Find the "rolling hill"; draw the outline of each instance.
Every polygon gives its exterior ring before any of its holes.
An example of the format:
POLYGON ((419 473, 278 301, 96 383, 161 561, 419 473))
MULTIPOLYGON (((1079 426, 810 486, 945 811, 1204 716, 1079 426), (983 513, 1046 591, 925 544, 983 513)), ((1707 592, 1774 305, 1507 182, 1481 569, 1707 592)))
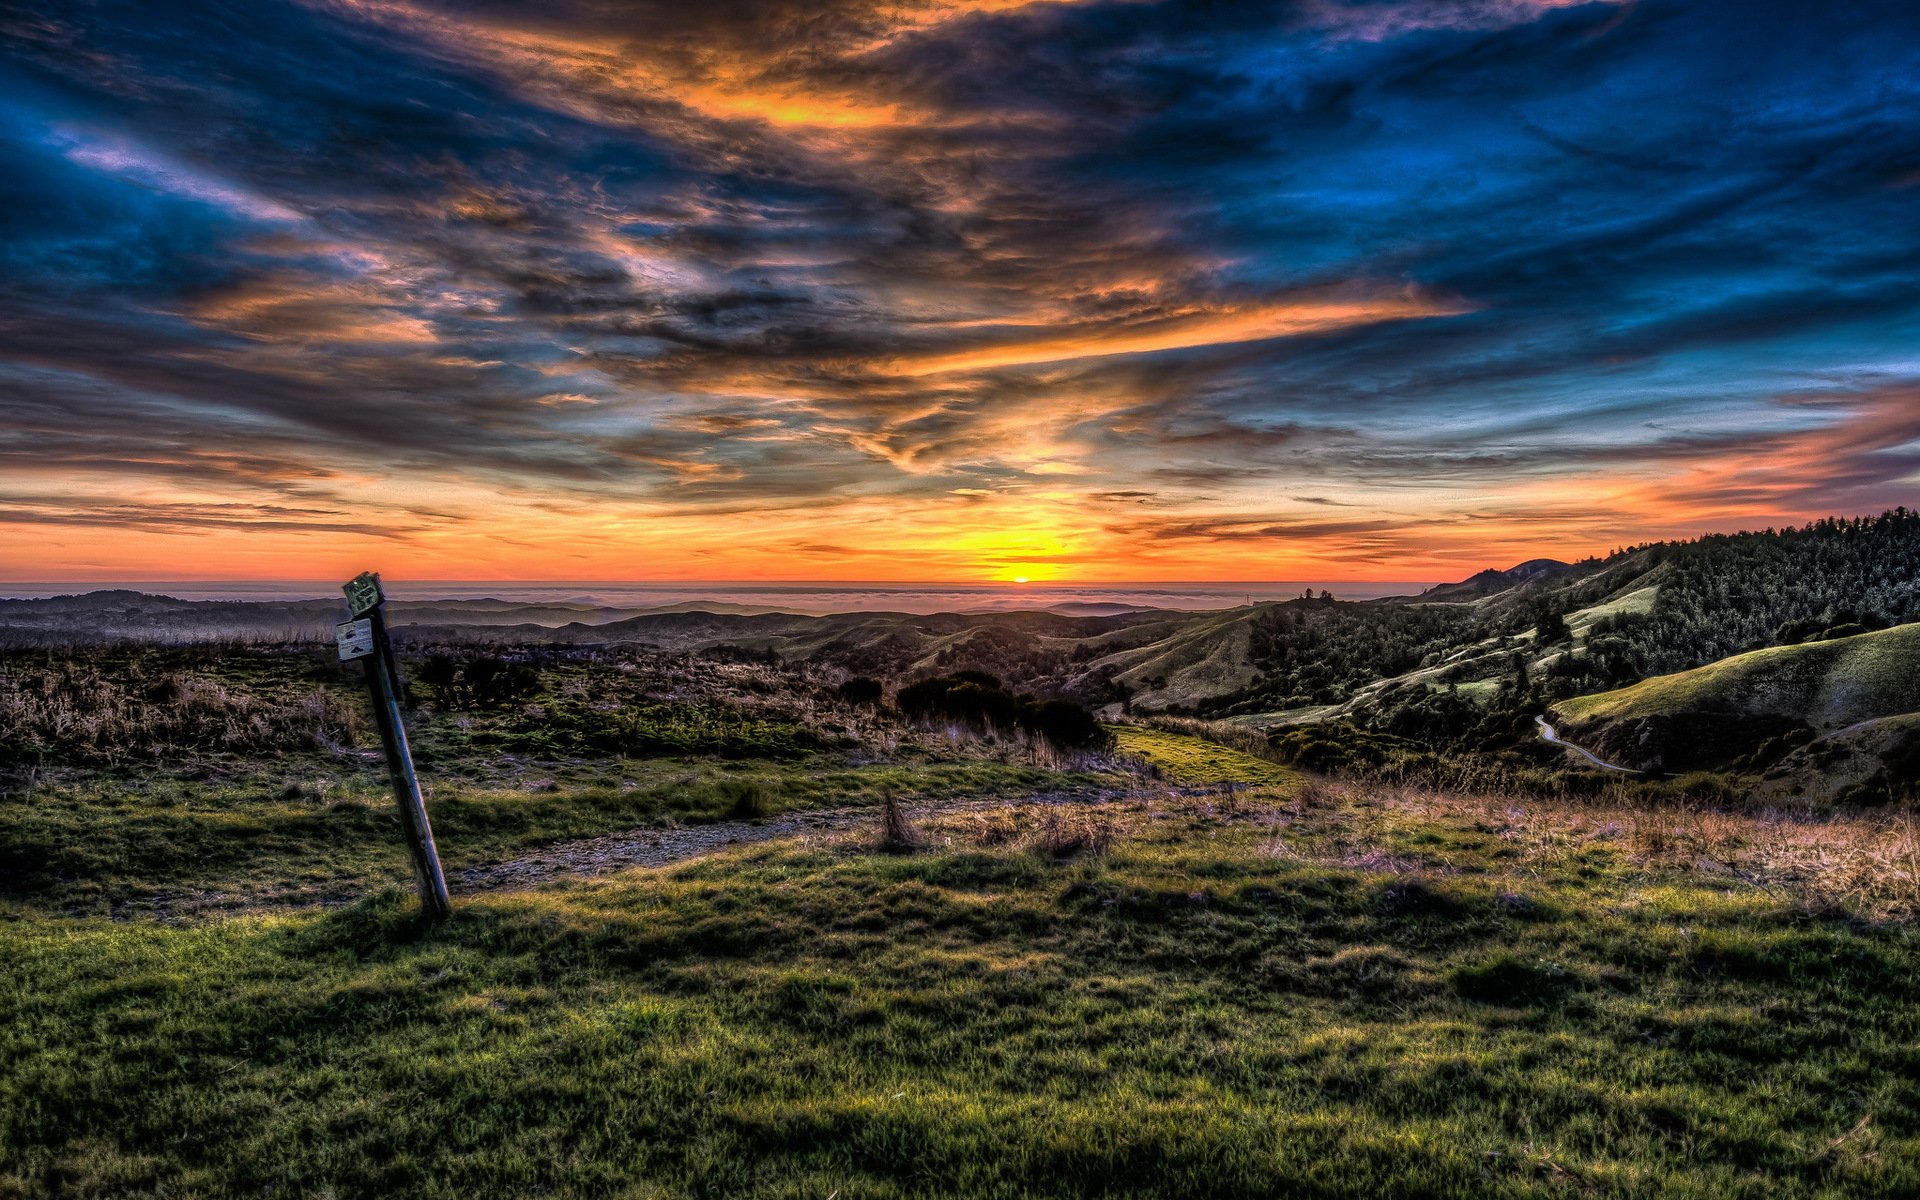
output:
POLYGON ((1809 768, 1845 757, 1862 759, 1848 779, 1879 769, 1863 759, 1884 760, 1907 740, 1892 734, 1915 723, 1920 710, 1920 622, 1813 643, 1755 650, 1683 672, 1653 677, 1620 689, 1561 701, 1551 708, 1563 737, 1624 765, 1661 772, 1777 764, 1776 778, 1806 774, 1809 768))
MULTIPOLYGON (((1910 695, 1908 633, 1867 634, 1920 619, 1920 515, 1901 509, 1875 517, 1827 519, 1799 527, 1639 546, 1575 563, 1538 558, 1407 596, 1352 602, 1306 597, 1200 612, 1069 604, 1064 611, 1029 610, 923 614, 877 611, 814 615, 697 602, 643 611, 489 600, 396 602, 389 608, 398 644, 411 655, 639 645, 671 654, 746 656, 873 677, 893 686, 958 669, 983 670, 1034 696, 1071 698, 1103 712, 1221 717, 1256 727, 1336 721, 1454 753, 1528 751, 1533 717, 1557 701, 1565 737, 1652 770, 1759 769, 1816 740, 1838 761, 1880 762, 1905 743, 1886 730, 1846 729, 1920 709, 1910 695)), ((0 635, 13 644, 52 645, 80 639, 193 640, 234 634, 291 646, 328 641, 339 602, 198 602, 120 591, 38 600, 0 600, 0 635)))

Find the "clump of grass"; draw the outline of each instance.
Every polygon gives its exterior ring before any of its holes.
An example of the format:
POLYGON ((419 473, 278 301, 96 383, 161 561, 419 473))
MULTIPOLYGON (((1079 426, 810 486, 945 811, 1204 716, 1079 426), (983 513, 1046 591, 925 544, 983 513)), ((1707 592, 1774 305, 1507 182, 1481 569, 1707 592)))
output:
POLYGON ((758 780, 746 779, 726 779, 715 784, 715 790, 726 803, 728 819, 739 820, 756 820, 769 816, 772 810, 766 788, 758 780))
POLYGON ((1457 993, 1465 999, 1508 1007, 1541 1007, 1560 1003, 1584 986, 1584 980, 1561 964, 1528 959, 1504 950, 1483 962, 1458 966, 1448 973, 1448 979, 1457 993))
POLYGON ((1006 806, 987 813, 977 814, 965 823, 966 831, 972 841, 982 846, 993 847, 1008 845, 1018 840, 1023 828, 1017 812, 1012 806, 1006 806))
POLYGON ((924 838, 908 818, 896 795, 890 791, 884 796, 881 808, 881 833, 878 847, 886 853, 907 853, 919 849, 924 843, 924 838))
POLYGON ((1341 999, 1406 1001, 1420 998, 1433 989, 1433 976, 1416 960, 1394 948, 1374 944, 1345 947, 1332 954, 1308 959, 1299 970, 1300 990, 1341 999))
POLYGON ((1109 816, 1084 809, 1054 807, 1042 818, 1029 841, 1029 848, 1038 855, 1052 860, 1065 860, 1081 856, 1097 857, 1106 855, 1116 840, 1115 828, 1109 816))

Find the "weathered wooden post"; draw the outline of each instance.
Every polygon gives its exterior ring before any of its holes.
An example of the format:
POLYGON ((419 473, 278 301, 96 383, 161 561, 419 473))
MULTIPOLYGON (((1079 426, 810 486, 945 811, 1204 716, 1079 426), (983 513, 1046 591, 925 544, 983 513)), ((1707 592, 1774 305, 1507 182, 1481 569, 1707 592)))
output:
POLYGON ((436 924, 452 915, 447 887, 412 760, 401 715, 399 679, 381 609, 385 599, 376 573, 364 572, 343 586, 351 619, 335 627, 340 660, 361 660, 367 677, 373 707, 383 743, 394 797, 399 807, 425 919, 436 924))

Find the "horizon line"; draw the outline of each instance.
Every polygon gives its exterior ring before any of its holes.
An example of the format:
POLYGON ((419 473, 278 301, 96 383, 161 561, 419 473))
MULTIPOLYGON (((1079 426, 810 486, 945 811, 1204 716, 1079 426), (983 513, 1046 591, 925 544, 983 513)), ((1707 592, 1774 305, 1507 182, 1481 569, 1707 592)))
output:
MULTIPOLYGON (((1407 580, 1316 577, 1253 579, 1164 578, 1160 579, 986 580, 948 579, 756 579, 719 577, 679 579, 606 579, 478 577, 401 577, 382 574, 383 580, 409 583, 487 583, 632 586, 696 586, 722 584, 736 586, 886 586, 905 587, 938 586, 998 587, 1085 586, 1150 586, 1156 584, 1225 586, 1232 585, 1267 585, 1298 582, 1403 582, 1407 580)), ((39 584, 118 583, 271 583, 276 584, 328 582, 329 576, 290 577, 235 576, 231 577, 129 577, 0 579, 0 587, 39 584)))

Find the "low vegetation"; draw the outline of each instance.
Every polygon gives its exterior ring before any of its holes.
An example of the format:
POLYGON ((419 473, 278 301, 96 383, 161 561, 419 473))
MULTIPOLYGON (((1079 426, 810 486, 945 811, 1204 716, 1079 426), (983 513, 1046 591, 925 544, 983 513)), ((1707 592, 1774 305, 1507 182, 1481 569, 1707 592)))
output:
MULTIPOLYGON (((0 805, 0 894, 77 912, 159 911, 242 908, 257 903, 336 903, 409 879, 399 819, 383 776, 370 769, 346 775, 274 774, 223 784, 190 779, 44 784, 28 799, 0 805)), ((748 820, 817 809, 873 806, 891 795, 909 804, 1026 795, 1045 788, 1085 789, 1089 779, 1015 764, 962 760, 856 765, 826 761, 733 767, 722 763, 659 760, 618 765, 581 764, 510 787, 428 781, 430 815, 447 869, 456 871, 535 850, 551 843, 632 829, 748 820)))
POLYGON ((399 891, 330 911, 277 909, 176 924, 66 916, 33 895, 8 898, 0 935, 10 965, 0 999, 0 1194, 470 1197, 481 1194, 864 1196, 1885 1196, 1920 1189, 1920 939, 1904 920, 1920 891, 1822 889, 1781 862, 1843 839, 1788 835, 1731 815, 1606 812, 1319 782, 1165 731, 1121 730, 1119 738, 1162 770, 1100 803, 1013 803, 946 814, 920 804, 917 846, 884 853, 867 830, 765 843, 662 869, 461 899, 452 924, 422 931, 399 891))
MULTIPOLYGON (((398 824, 357 669, 309 650, 272 651, 206 644, 19 651, 0 656, 0 712, 23 716, 0 731, 0 893, 71 911, 177 913, 260 903, 336 903, 408 879, 398 824)), ((1060 769, 1060 757, 980 731, 926 731, 876 702, 848 703, 816 672, 749 662, 688 663, 682 655, 528 650, 509 657, 487 650, 409 660, 420 701, 410 721, 414 753, 448 870, 456 872, 551 844, 644 826, 701 825, 879 803, 888 796, 909 804, 1086 789, 1090 776, 1060 769)))

